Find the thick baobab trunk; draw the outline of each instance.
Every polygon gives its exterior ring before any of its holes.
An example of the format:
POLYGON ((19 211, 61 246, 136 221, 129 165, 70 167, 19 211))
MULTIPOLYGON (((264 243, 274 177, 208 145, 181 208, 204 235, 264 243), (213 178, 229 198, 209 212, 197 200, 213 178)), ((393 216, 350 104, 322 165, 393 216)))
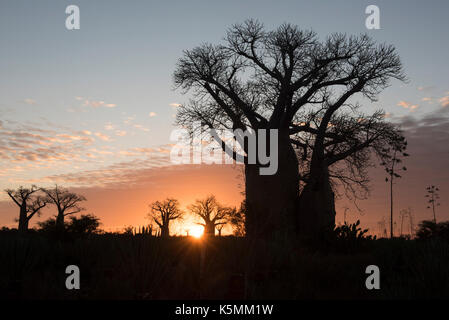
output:
POLYGON ((335 226, 335 207, 334 198, 335 196, 330 185, 329 174, 327 166, 320 164, 316 165, 312 163, 309 180, 302 191, 299 199, 298 210, 298 222, 297 222, 300 234, 303 237, 314 238, 320 235, 323 231, 331 229, 335 226))
POLYGON ((168 238, 169 236, 169 224, 166 224, 161 227, 161 237, 164 238, 168 238))
POLYGON ((295 227, 295 218, 297 210, 297 203, 299 192, 299 183, 298 164, 297 157, 291 144, 288 135, 279 134, 278 147, 278 165, 277 172, 273 175, 261 175, 259 170, 261 166, 257 164, 245 164, 245 171, 246 213, 246 228, 247 236, 251 239, 262 239, 266 240, 277 239, 290 239, 295 236, 296 232, 295 227))
POLYGON ((56 229, 63 231, 65 227, 64 217, 64 213, 62 212, 58 212, 58 214, 56 218, 56 229))
POLYGON ((19 233, 23 233, 27 232, 28 228, 28 221, 27 214, 26 205, 22 205, 22 206, 20 209, 19 222, 18 229, 19 233))
POLYGON ((215 236, 215 224, 211 222, 212 223, 206 223, 204 230, 205 237, 206 236, 211 237, 215 236))

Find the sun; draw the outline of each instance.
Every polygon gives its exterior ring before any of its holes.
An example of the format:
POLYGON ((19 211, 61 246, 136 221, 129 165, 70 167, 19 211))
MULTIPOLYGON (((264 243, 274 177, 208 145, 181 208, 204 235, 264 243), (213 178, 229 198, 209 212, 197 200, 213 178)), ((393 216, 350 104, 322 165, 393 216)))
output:
POLYGON ((189 230, 190 235, 191 235, 196 238, 201 238, 203 234, 204 230, 204 227, 199 225, 194 225, 196 226, 192 226, 189 230))

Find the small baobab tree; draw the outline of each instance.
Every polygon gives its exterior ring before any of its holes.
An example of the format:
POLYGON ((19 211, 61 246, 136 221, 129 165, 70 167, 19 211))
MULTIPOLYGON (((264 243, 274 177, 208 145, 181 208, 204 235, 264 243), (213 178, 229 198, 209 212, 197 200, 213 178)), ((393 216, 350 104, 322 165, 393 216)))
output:
POLYGON ((223 206, 216 200, 215 196, 211 195, 206 198, 201 200, 196 200, 195 203, 189 206, 189 210, 195 215, 201 218, 203 222, 198 224, 204 226, 204 234, 207 236, 215 236, 215 230, 218 226, 226 224, 231 208, 223 206))
POLYGON ((43 189, 46 195, 46 201, 56 206, 57 210, 56 220, 55 224, 56 228, 60 230, 64 230, 65 226, 64 220, 66 216, 72 215, 81 212, 85 210, 84 208, 80 207, 79 203, 87 200, 84 196, 71 192, 68 189, 60 187, 56 185, 53 189, 43 189))
POLYGON ((179 204, 178 200, 171 198, 167 198, 166 200, 153 202, 150 206, 151 211, 147 216, 154 221, 158 225, 160 229, 160 237, 169 237, 170 233, 169 227, 170 225, 170 221, 178 219, 183 216, 183 211, 179 208, 179 204))
POLYGON ((432 209, 433 215, 433 220, 436 225, 436 211, 435 206, 440 206, 439 199, 440 199, 439 194, 439 188, 433 185, 426 187, 426 192, 428 193, 424 196, 429 199, 427 201, 428 204, 427 209, 432 209))
POLYGON ((40 210, 46 206, 47 202, 45 198, 41 195, 39 193, 41 190, 34 185, 29 188, 25 188, 21 186, 17 189, 6 189, 5 191, 13 201, 19 208, 18 231, 22 233, 27 231, 28 229, 29 222, 34 215, 40 215, 40 210))

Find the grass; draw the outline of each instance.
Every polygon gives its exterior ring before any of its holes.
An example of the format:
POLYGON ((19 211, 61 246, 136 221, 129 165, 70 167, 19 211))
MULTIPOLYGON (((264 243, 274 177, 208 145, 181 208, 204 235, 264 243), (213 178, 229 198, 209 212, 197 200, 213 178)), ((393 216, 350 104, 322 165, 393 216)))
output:
POLYGON ((388 299, 449 298, 449 243, 437 240, 423 241, 396 239, 369 240, 348 250, 342 250, 341 245, 322 248, 298 247, 269 243, 259 244, 260 252, 254 252, 244 238, 222 237, 205 241, 182 237, 162 239, 144 235, 138 236, 109 234, 97 235, 63 241, 48 238, 38 233, 19 236, 12 232, 0 232, 0 298, 15 299, 216 299, 242 299, 246 297, 254 299, 388 299), (75 263, 81 270, 81 290, 66 290, 65 285, 65 267, 75 263), (379 266, 381 274, 381 290, 367 290, 365 286, 365 267, 371 264, 379 266), (249 253, 256 254, 257 259, 248 259, 249 253))

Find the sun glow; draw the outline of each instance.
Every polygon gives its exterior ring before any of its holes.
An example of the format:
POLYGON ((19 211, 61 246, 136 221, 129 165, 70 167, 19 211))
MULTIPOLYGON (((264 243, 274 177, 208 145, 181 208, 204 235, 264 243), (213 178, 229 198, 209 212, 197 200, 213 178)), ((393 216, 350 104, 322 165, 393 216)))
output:
POLYGON ((197 226, 192 226, 189 230, 189 234, 194 237, 197 238, 203 237, 202 236, 204 231, 204 227, 203 226, 195 225, 197 226))

